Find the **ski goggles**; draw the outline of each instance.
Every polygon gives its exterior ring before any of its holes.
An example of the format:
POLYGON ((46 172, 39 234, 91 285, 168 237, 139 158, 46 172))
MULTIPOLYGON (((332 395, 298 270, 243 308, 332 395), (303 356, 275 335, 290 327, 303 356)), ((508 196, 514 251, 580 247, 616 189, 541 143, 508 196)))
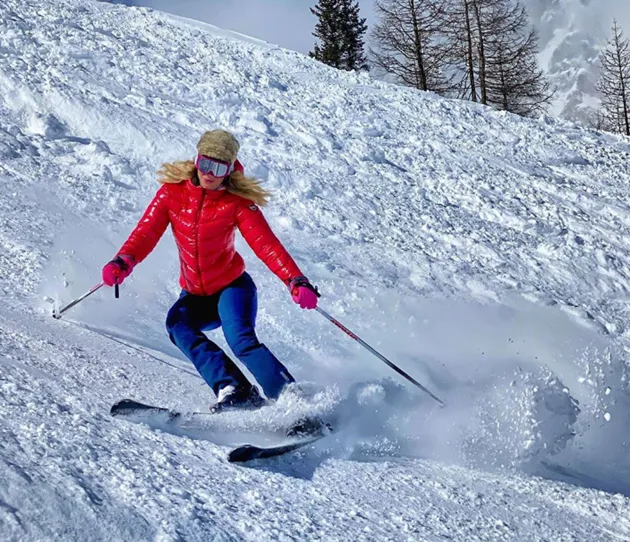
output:
POLYGON ((195 168, 203 174, 211 174, 216 177, 225 177, 231 173, 234 168, 233 164, 203 155, 198 155, 195 162, 195 168))

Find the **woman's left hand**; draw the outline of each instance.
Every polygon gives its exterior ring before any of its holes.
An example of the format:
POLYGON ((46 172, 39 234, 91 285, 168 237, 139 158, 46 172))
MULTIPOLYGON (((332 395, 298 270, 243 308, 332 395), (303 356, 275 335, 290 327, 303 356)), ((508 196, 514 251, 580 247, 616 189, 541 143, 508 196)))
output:
POLYGON ((306 277, 301 276, 293 279, 289 282, 289 287, 293 300, 297 304, 299 304, 302 309, 314 309, 317 307, 318 299, 320 295, 316 287, 312 285, 306 277))

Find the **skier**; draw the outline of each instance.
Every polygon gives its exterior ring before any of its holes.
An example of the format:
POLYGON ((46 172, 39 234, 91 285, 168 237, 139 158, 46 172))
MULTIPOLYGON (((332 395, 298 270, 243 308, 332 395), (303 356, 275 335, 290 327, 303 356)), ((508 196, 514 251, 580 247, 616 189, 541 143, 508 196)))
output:
POLYGON ((168 312, 166 326, 171 340, 192 362, 216 395, 218 402, 210 409, 215 412, 235 408, 257 408, 265 403, 256 386, 251 384, 226 353, 202 332, 222 328, 227 342, 235 356, 248 368, 269 399, 276 399, 286 385, 295 381, 289 371, 256 336, 257 289, 234 245, 235 232, 237 228, 258 257, 287 285, 294 301, 304 309, 314 309, 317 305, 318 291, 305 276, 270 228, 260 209, 268 202, 269 194, 257 180, 245 176, 243 167, 237 158, 240 144, 230 132, 218 129, 204 133, 198 143, 196 159, 163 164, 159 173, 161 186, 137 225, 116 255, 102 270, 103 282, 109 286, 121 284, 132 271, 154 248, 170 223, 179 253, 181 295, 168 312))

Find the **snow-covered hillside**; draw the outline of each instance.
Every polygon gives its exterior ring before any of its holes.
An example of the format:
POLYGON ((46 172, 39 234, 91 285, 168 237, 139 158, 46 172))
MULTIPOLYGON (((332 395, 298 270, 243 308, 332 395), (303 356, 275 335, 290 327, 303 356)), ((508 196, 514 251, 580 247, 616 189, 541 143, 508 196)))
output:
MULTIPOLYGON (((624 0, 521 0, 529 11, 532 25, 538 30, 540 37, 540 49, 539 60, 555 92, 548 113, 553 116, 579 122, 589 126, 593 123, 600 101, 595 85, 599 77, 599 56, 609 37, 613 18, 617 20, 621 28, 630 29, 630 16, 624 0)), ((205 2, 201 0, 190 0, 186 2, 170 2, 166 0, 100 0, 126 5, 150 7, 176 14, 197 18, 216 24, 220 21, 227 21, 242 32, 246 28, 256 29, 259 37, 264 37, 272 43, 284 43, 291 36, 288 31, 260 21, 260 17, 257 13, 265 3, 260 0, 241 0, 223 5, 219 2, 205 2), (234 8, 248 11, 245 16, 230 20, 229 14, 234 8)), ((368 17, 368 25, 376 24, 372 0, 359 1, 362 14, 368 17)), ((269 17, 286 18, 290 13, 275 3, 270 10, 269 17)), ((296 8, 295 16, 301 19, 308 14, 307 6, 296 8)), ((303 50, 304 53, 311 45, 310 40, 303 50)))
POLYGON ((3 0, 0 7, 0 284, 0 527, 3 540, 468 540, 621 540, 630 538, 629 370, 630 210, 628 200, 630 142, 549 118, 534 122, 326 68, 298 54, 202 24, 146 10, 83 0, 3 0), (100 281, 100 267, 116 252, 156 189, 155 172, 164 160, 192 157, 199 134, 217 125, 233 130, 241 141, 243 164, 276 194, 266 213, 275 231, 323 294, 321 305, 442 398, 446 409, 411 387, 319 315, 296 308, 282 284, 238 241, 260 293, 259 335, 305 385, 303 394, 282 396, 277 405, 252 414, 216 417, 203 428, 157 428, 111 419, 108 407, 123 396, 182 409, 206 409, 214 399, 205 385, 169 341, 162 322, 178 293, 176 252, 169 233, 121 289, 121 300, 103 289, 56 322, 46 296, 67 303, 100 281), (226 443, 236 433, 286 421, 311 411, 334 421, 339 432, 303 453, 240 467, 225 462, 226 443))

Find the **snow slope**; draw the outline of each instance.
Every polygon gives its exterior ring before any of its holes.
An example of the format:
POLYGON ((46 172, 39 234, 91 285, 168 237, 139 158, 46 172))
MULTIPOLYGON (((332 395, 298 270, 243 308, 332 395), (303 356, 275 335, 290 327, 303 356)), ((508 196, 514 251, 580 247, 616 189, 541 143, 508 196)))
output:
MULTIPOLYGON (((522 0, 530 14, 530 19, 540 36, 540 48, 539 61, 555 91, 548 113, 555 116, 589 125, 593 123, 600 101, 595 85, 599 77, 599 55, 609 36, 614 17, 622 28, 628 28, 630 17, 626 8, 626 0, 522 0)), ((262 0, 239 0, 223 5, 219 2, 205 2, 201 0, 190 0, 179 2, 171 2, 167 0, 101 0, 119 4, 150 7, 219 24, 223 21, 243 31, 247 28, 274 43, 291 41, 290 36, 298 33, 297 26, 304 26, 303 22, 290 29, 278 27, 279 21, 291 19, 288 2, 272 2, 271 8, 262 0), (238 10, 245 14, 236 18, 228 16, 238 10)), ((368 24, 372 25, 376 22, 371 1, 365 0, 361 4, 362 14, 368 16, 368 24)), ((307 5, 298 5, 294 9, 294 17, 300 20, 308 15, 307 5)), ((301 50, 305 52, 313 45, 308 40, 301 50)))
POLYGON ((627 203, 629 141, 545 117, 536 122, 374 81, 364 74, 338 73, 295 53, 158 12, 81 0, 4 0, 0 7, 0 246, 0 531, 6 540, 621 540, 630 538, 628 303, 630 210, 627 203), (213 398, 191 366, 169 342, 162 325, 165 313, 178 294, 176 253, 169 235, 123 286, 121 300, 102 290, 55 322, 45 296, 66 303, 99 282, 100 269, 126 237, 157 187, 154 173, 162 161, 192 156, 199 133, 214 125, 230 128, 240 137, 245 167, 276 193, 266 213, 276 232, 323 294, 321 305, 445 400, 443 410, 316 314, 302 312, 292 303, 283 285, 240 243, 260 292, 259 335, 305 385, 302 394, 287 394, 267 411, 211 420, 203 427, 150 427, 109 418, 109 405, 124 396, 184 409, 205 409, 213 398), (247 431, 284 424, 305 411, 333 419, 340 432, 301 454, 239 467, 225 463, 226 441, 247 431))

